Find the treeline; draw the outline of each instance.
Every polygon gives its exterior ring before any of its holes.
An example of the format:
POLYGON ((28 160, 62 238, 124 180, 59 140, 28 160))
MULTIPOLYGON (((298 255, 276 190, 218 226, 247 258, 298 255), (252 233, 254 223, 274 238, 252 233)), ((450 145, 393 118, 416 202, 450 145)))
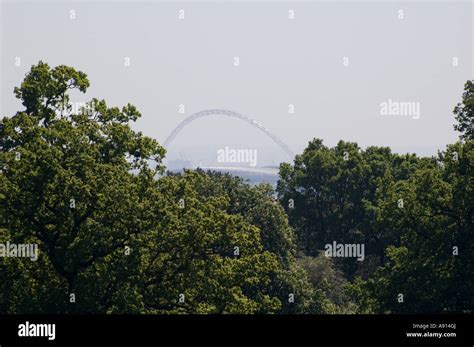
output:
MULTIPOLYGON (((326 148, 320 140, 313 140, 301 155, 296 156, 294 165, 282 164, 278 189, 281 204, 285 207, 290 223, 296 231, 298 248, 306 257, 303 264, 311 272, 322 271, 312 263, 318 263, 325 246, 336 241, 343 244, 364 244, 365 261, 358 261, 354 258, 332 258, 335 268, 340 270, 340 278, 331 277, 339 283, 347 284, 339 287, 346 298, 351 298, 355 312, 399 313, 472 312, 474 305, 474 230, 473 226, 474 196, 474 150, 473 141, 453 144, 435 158, 419 158, 414 155, 402 155, 391 153, 389 148, 370 147, 362 151, 355 143, 339 142, 335 148, 326 148)), ((315 273, 317 281, 326 280, 315 273)), ((331 289, 338 284, 330 284, 331 289)))
POLYGON ((104 100, 92 99, 80 113, 72 113, 68 95, 71 90, 86 91, 90 84, 85 74, 67 66, 51 67, 41 62, 32 68, 15 92, 25 109, 1 120, 0 131, 0 244, 38 244, 40 252, 37 262, 26 258, 3 256, 0 260, 0 313, 245 313, 309 313, 472 312, 474 303, 473 176, 474 153, 472 131, 474 89, 471 81, 466 84, 463 102, 456 107, 457 128, 463 139, 432 158, 393 154, 389 148, 372 147, 362 150, 354 143, 341 142, 334 148, 325 147, 321 140, 314 139, 292 164, 281 164, 277 195, 269 185, 251 186, 238 177, 213 172, 187 171, 182 174, 166 174, 162 161, 166 152, 156 141, 132 130, 129 124, 140 117, 138 110, 129 104, 122 108, 109 107, 104 100), (329 258, 324 255, 325 244, 365 244, 364 261, 353 258, 329 258))
POLYGON ((333 148, 328 148, 318 139, 312 140, 302 154, 296 157, 293 165, 283 163, 280 167, 280 179, 277 190, 280 202, 287 212, 290 224, 296 232, 298 248, 303 256, 302 263, 315 283, 327 283, 325 293, 336 297, 355 313, 438 313, 447 312, 474 313, 474 167, 474 84, 469 80, 465 85, 462 101, 454 109, 456 122, 455 129, 461 132, 460 141, 449 146, 435 157, 421 158, 413 154, 397 155, 386 147, 369 147, 363 151, 357 144, 341 141, 333 148), (323 261, 325 245, 335 242, 346 244, 364 244, 366 257, 362 263, 352 258, 333 258, 323 261), (323 269, 321 263, 326 263, 331 270, 323 269), (325 271, 331 274, 324 277, 325 271))

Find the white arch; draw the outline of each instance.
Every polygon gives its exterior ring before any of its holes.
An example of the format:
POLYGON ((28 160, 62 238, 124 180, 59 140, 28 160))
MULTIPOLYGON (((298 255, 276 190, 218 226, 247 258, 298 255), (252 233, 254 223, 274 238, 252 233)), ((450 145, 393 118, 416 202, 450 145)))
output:
POLYGON ((164 147, 167 148, 172 141, 182 129, 190 123, 196 120, 196 119, 212 115, 221 115, 236 118, 243 120, 262 131, 276 143, 292 160, 294 158, 294 154, 290 148, 282 141, 261 124, 245 116, 235 112, 229 110, 219 109, 209 109, 207 110, 201 111, 193 114, 182 121, 170 134, 166 139, 164 143, 164 147))

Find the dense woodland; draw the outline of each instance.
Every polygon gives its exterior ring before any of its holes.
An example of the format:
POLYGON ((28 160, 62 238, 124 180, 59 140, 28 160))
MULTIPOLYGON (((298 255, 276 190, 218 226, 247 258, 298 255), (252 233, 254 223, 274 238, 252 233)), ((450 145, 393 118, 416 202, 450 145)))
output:
POLYGON ((86 91, 90 82, 84 73, 67 66, 50 67, 42 62, 34 66, 14 92, 25 108, 0 120, 0 243, 38 243, 40 252, 38 261, 15 257, 0 257, 0 313, 138 313, 151 314, 212 313, 250 314, 415 313, 473 313, 474 309, 474 86, 473 81, 466 82, 460 102, 454 109, 453 123, 461 138, 434 157, 392 153, 389 147, 360 148, 356 143, 340 141, 334 148, 326 147, 321 139, 315 139, 290 163, 280 164, 280 179, 275 192, 269 184, 253 186, 232 175, 198 170, 175 174, 167 173, 162 162, 166 150, 155 140, 133 130, 133 123, 141 115, 134 106, 110 107, 104 100, 92 99, 81 112, 72 113, 68 94, 73 90, 86 91), (326 257, 324 247, 332 242, 365 244, 365 259, 326 257))

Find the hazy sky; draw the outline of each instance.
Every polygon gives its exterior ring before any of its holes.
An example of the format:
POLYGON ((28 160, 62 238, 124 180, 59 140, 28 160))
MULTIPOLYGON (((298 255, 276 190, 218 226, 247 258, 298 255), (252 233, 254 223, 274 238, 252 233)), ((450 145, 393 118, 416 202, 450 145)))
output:
MULTIPOLYGON (((363 147, 370 145, 386 145, 402 152, 434 153, 458 138, 453 129, 452 109, 460 100, 464 82, 473 78, 473 3, 468 1, 377 2, 341 1, 234 1, 230 2, 204 1, 143 2, 131 1, 84 2, 63 1, 3 1, 1 5, 1 89, 0 110, 2 115, 11 115, 22 107, 11 93, 32 65, 42 60, 54 66, 64 63, 88 73, 92 85, 86 95, 74 94, 75 102, 87 101, 92 97, 104 98, 112 105, 135 104, 144 115, 133 127, 162 142, 184 118, 202 110, 220 108, 239 112, 261 123, 296 152, 300 152, 313 137, 323 138, 327 145, 335 145, 339 139, 356 141, 363 147), (420 107, 419 119, 411 115, 381 115, 381 102, 411 102, 420 107), (185 104, 185 114, 178 113, 180 104, 185 104), (294 114, 289 114, 289 104, 294 105, 294 114), (184 9, 184 19, 178 18, 184 9), (235 66, 237 56, 240 64, 235 66)), ((287 159, 285 153, 260 131, 239 120, 216 116, 212 116, 192 122, 175 139, 169 149, 171 159, 178 155, 195 160, 215 155, 216 149, 225 146, 240 148, 259 148, 259 155, 269 163, 287 159)))

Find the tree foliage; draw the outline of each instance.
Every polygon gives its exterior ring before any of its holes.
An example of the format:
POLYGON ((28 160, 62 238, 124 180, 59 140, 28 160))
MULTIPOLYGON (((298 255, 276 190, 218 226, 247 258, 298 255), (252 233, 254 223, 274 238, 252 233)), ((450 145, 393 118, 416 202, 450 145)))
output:
POLYGON ((182 175, 163 175, 162 160, 166 152, 156 141, 132 129, 129 124, 140 117, 138 110, 129 104, 121 108, 108 106, 104 100, 93 99, 78 113, 73 113, 68 93, 75 89, 85 93, 89 84, 86 74, 66 66, 51 67, 41 62, 33 67, 15 93, 25 107, 23 111, 2 119, 0 138, 0 160, 2 172, 0 179, 0 242, 39 244, 40 256, 37 262, 22 258, 8 257, 0 259, 0 311, 4 313, 304 313, 325 313, 329 303, 322 293, 311 286, 304 271, 295 263, 293 234, 283 210, 272 198, 268 187, 252 187, 238 179, 205 172, 187 172, 182 175))
MULTIPOLYGON (((327 148, 318 138, 311 141, 301 155, 297 155, 293 165, 283 163, 280 168, 281 179, 278 184, 279 198, 289 217, 290 225, 294 227, 299 248, 306 256, 303 262, 313 278, 332 278, 333 288, 339 288, 336 297, 351 296, 358 313, 430 313, 453 312, 473 313, 474 304, 474 204, 473 141, 469 129, 472 125, 472 81, 467 81, 463 101, 454 110, 463 141, 450 145, 436 157, 422 158, 409 154, 403 155, 392 153, 389 148, 372 147, 362 150, 354 143, 340 142, 333 148, 327 148), (310 260, 322 252, 333 241, 344 244, 365 244, 365 260, 361 262, 349 257, 336 258, 322 268, 320 257, 310 260), (347 285, 341 287, 334 274, 342 270, 342 279, 350 281, 347 285), (335 269, 331 275, 331 265, 335 263, 335 269), (294 201, 293 207, 288 201, 294 201)), ((335 294, 326 290, 326 294, 331 300, 335 294)))
POLYGON ((464 140, 474 140, 474 80, 468 80, 465 84, 464 88, 464 92, 462 98, 462 103, 458 103, 454 109, 455 118, 457 122, 454 126, 455 130, 461 132, 460 138, 464 140))
POLYGON ((321 139, 313 139, 292 164, 282 163, 276 194, 270 185, 251 186, 240 178, 226 174, 197 170, 174 174, 166 171, 162 163, 166 151, 157 141, 133 130, 131 124, 141 116, 136 106, 112 107, 105 100, 91 99, 79 113, 72 109, 70 91, 86 92, 90 82, 84 73, 67 66, 50 67, 42 62, 34 66, 14 93, 25 109, 0 121, 0 243, 38 244, 40 253, 37 261, 19 257, 1 257, 0 265, 0 313, 149 313, 153 314, 220 313, 238 314, 351 313, 404 313, 455 312, 472 313, 474 309, 474 145, 472 136, 473 81, 467 81, 461 103, 454 110, 462 141, 450 145, 435 157, 424 158, 411 154, 396 154, 386 147, 360 148, 357 143, 341 141, 333 148, 325 146, 321 139), (361 262, 353 257, 329 258, 324 254, 326 245, 334 243, 365 245, 365 257, 361 262))

